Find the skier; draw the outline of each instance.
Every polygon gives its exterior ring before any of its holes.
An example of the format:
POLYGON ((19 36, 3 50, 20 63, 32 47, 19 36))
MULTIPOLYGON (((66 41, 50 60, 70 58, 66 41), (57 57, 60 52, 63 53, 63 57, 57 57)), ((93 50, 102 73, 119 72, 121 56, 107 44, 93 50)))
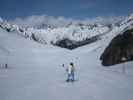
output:
POLYGON ((75 68, 73 62, 70 62, 70 63, 67 69, 66 69, 68 76, 66 81, 69 82, 69 81, 73 82, 75 79, 74 78, 75 68))

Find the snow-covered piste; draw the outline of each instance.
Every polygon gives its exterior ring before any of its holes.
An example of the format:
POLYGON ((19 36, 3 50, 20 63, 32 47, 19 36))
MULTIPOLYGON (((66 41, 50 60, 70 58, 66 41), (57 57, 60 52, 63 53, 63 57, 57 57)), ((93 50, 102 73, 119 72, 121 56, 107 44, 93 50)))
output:
POLYGON ((112 38, 115 36, 130 24, 123 24, 120 28, 116 27, 106 35, 101 38, 104 38, 100 40, 91 44, 86 45, 73 50, 69 50, 62 48, 50 45, 46 45, 40 44, 31 40, 24 38, 15 31, 11 32, 8 32, 1 28, 0 29, 0 55, 2 55, 0 58, 1 63, 8 63, 8 69, 0 68, 0 100, 133 100, 133 76, 132 72, 133 72, 132 62, 125 63, 126 67, 126 73, 122 73, 122 68, 123 64, 116 65, 111 67, 103 67, 100 62, 99 58, 101 54, 112 38), (62 65, 63 63, 66 67, 71 61, 74 62, 76 70, 76 81, 72 83, 66 83, 65 81, 67 77, 65 69, 62 65))

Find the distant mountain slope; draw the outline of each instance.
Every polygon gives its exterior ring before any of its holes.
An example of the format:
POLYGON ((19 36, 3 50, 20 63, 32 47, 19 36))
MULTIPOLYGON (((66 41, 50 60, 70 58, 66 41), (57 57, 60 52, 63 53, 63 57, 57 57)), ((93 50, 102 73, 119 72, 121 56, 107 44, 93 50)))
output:
POLYGON ((101 39, 103 35, 107 35, 111 33, 112 33, 112 31, 116 30, 117 32, 118 33, 124 30, 132 24, 133 24, 133 17, 132 13, 131 15, 127 17, 122 21, 118 23, 109 24, 105 25, 99 23, 89 24, 78 23, 74 24, 75 23, 70 23, 64 26, 60 27, 54 27, 47 25, 44 26, 50 26, 46 28, 41 27, 41 29, 38 29, 30 27, 22 27, 17 25, 11 24, 1 19, 0 23, 0 27, 5 30, 9 32, 15 31, 20 35, 31 40, 33 40, 37 42, 45 45, 46 44, 54 45, 59 46, 64 48, 73 49, 74 49, 81 46, 92 43, 101 39))

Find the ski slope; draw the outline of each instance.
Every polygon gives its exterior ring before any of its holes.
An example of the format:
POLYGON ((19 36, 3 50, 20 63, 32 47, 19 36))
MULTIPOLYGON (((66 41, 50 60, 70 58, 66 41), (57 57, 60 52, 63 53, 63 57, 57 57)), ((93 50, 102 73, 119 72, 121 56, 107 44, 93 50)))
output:
MULTIPOLYGON (((7 59, 4 61, 8 63, 9 67, 10 68, 6 69, 0 68, 0 100, 132 100, 133 96, 133 76, 129 73, 125 74, 121 73, 121 65, 117 65, 113 67, 109 68, 102 67, 99 60, 99 57, 103 50, 102 45, 103 41, 82 47, 71 51, 57 47, 54 47, 50 45, 42 45, 30 40, 25 39, 18 35, 13 33, 8 33, 1 29, 0 30, 0 49, 7 59), (72 83, 66 83, 65 81, 67 76, 65 70, 61 65, 63 64, 67 65, 70 61, 74 62, 76 66, 76 82, 72 83), (3 52, 1 48, 5 48, 3 52), (4 51, 7 50, 8 54, 4 51)), ((127 71, 131 71, 132 62, 127 64, 127 71)))

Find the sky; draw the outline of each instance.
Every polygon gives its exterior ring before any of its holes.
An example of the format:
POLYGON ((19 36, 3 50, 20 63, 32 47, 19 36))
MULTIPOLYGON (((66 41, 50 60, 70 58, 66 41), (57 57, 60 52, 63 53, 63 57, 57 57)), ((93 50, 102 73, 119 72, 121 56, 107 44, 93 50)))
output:
POLYGON ((5 19, 14 19, 18 17, 23 18, 28 16, 37 15, 44 15, 55 16, 62 16, 66 18, 82 19, 87 18, 91 18, 99 16, 122 16, 127 15, 131 13, 133 13, 133 0, 0 0, 0 17, 4 18, 5 19))

